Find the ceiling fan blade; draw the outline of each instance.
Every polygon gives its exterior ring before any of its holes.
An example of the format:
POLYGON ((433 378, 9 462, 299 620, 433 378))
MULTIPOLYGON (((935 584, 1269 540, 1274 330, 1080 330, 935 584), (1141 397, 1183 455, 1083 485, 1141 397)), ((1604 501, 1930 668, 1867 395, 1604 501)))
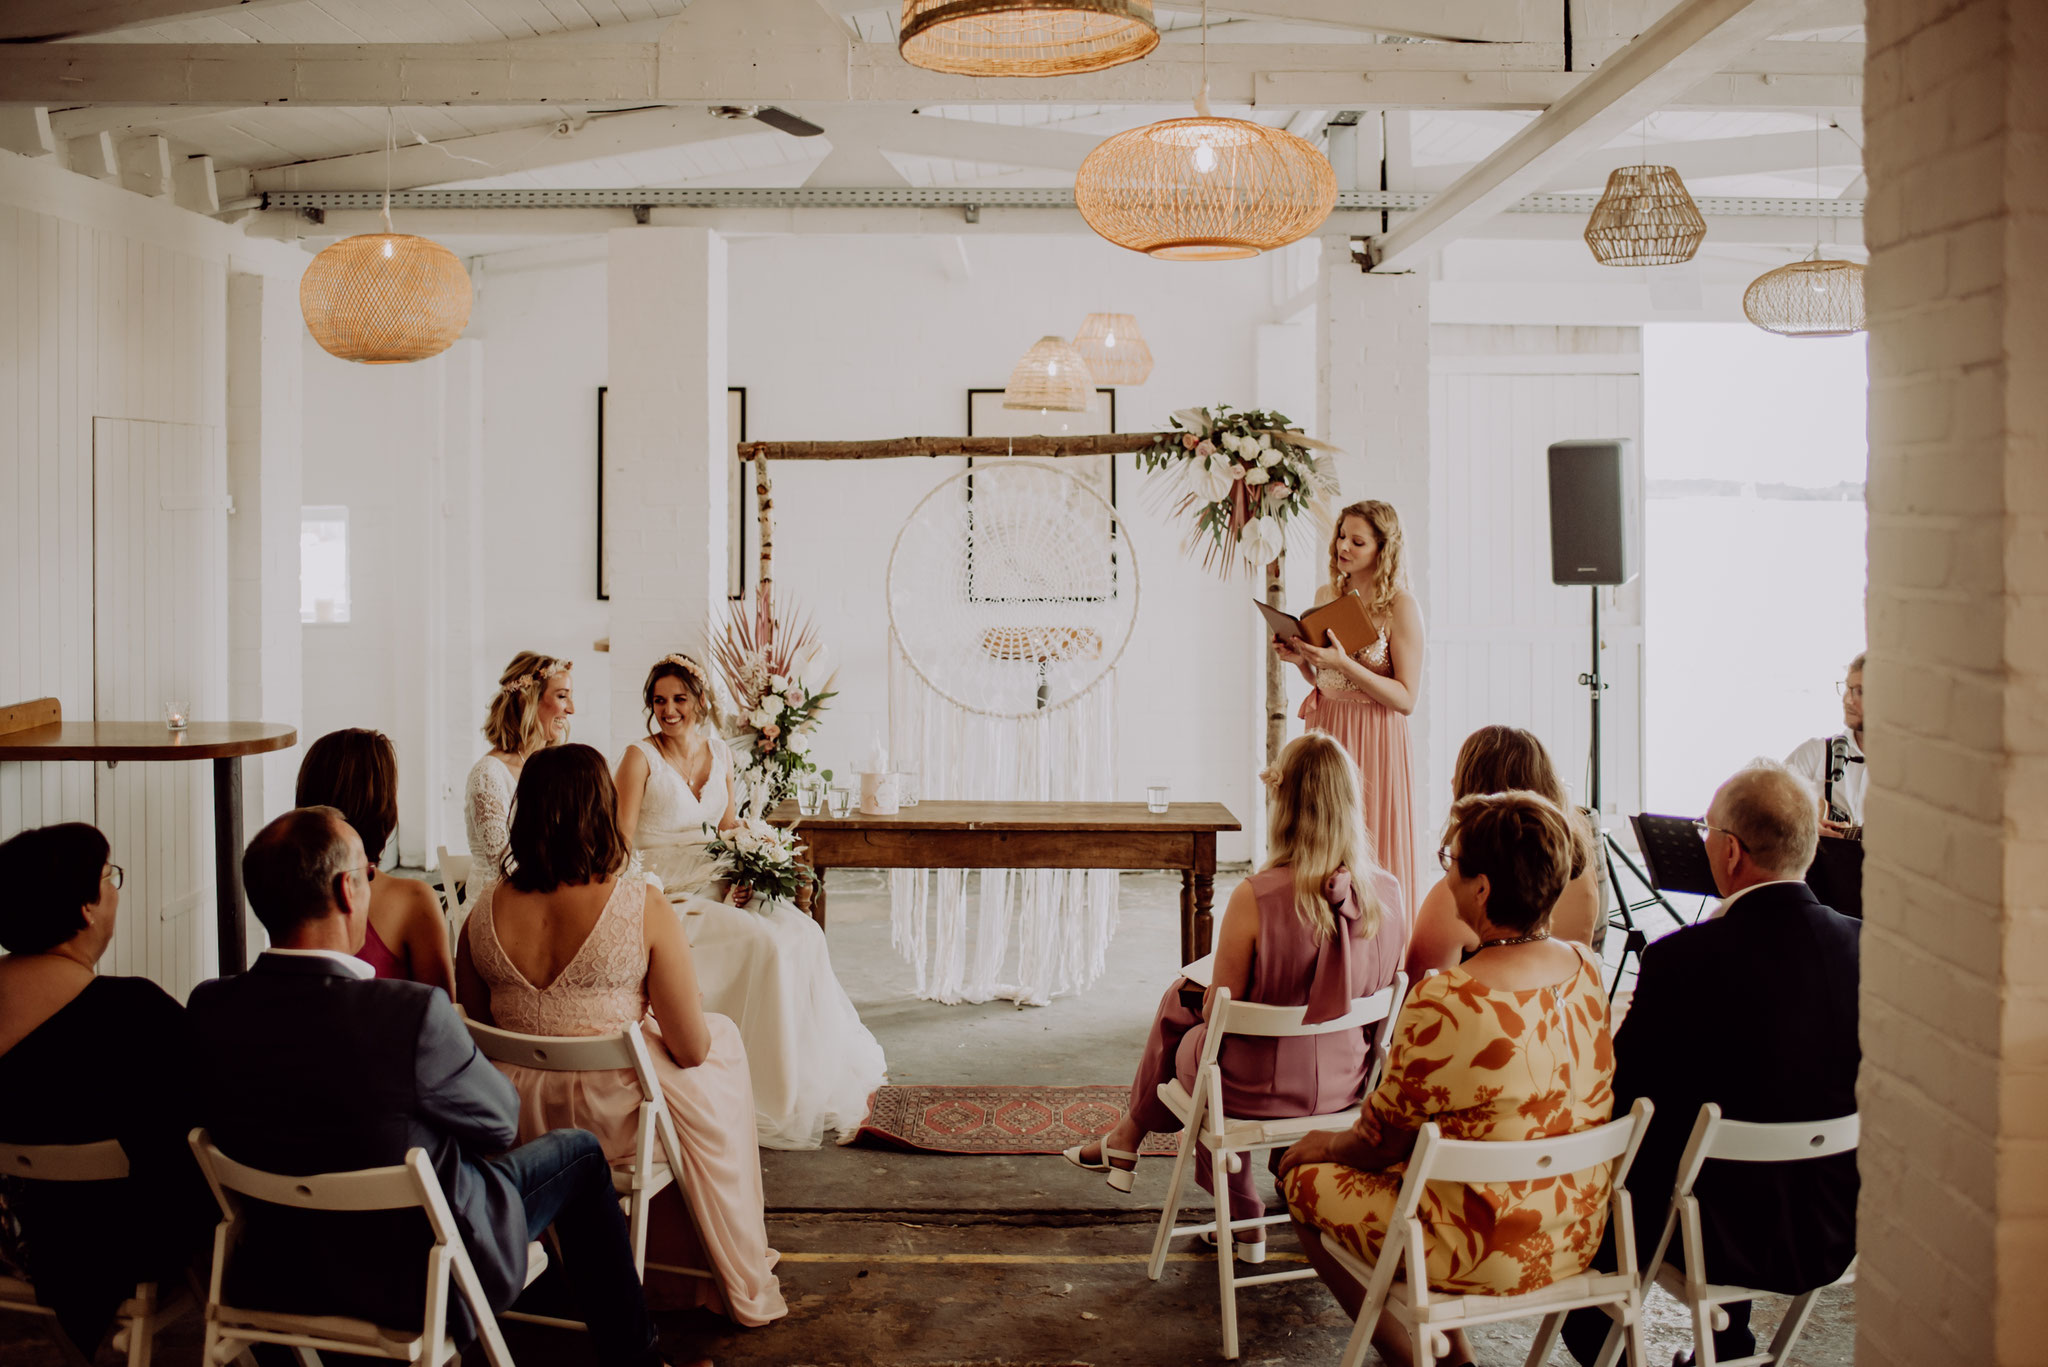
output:
POLYGON ((776 130, 795 137, 811 137, 823 134, 825 130, 819 126, 784 110, 772 106, 759 108, 753 117, 776 130))

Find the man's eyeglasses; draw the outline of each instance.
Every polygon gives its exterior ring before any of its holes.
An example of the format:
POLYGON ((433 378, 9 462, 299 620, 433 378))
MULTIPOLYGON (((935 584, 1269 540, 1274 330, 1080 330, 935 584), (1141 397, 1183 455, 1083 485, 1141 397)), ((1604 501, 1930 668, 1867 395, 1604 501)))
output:
POLYGON ((1740 847, 1746 850, 1746 846, 1740 837, 1730 829, 1713 825, 1705 818, 1694 819, 1692 824, 1699 833, 1703 841, 1710 832, 1718 831, 1726 835, 1740 847))
POLYGON ((1838 682, 1835 687, 1839 697, 1846 699, 1854 699, 1860 703, 1864 696, 1864 688, 1860 684, 1852 686, 1844 682, 1838 682))
POLYGON ((1456 856, 1449 850, 1448 846, 1441 846, 1437 853, 1438 862, 1445 873, 1453 871, 1456 862, 1456 856))
POLYGON ((116 864, 108 863, 103 874, 103 881, 110 881, 115 889, 119 890, 123 886, 125 875, 123 868, 116 864))

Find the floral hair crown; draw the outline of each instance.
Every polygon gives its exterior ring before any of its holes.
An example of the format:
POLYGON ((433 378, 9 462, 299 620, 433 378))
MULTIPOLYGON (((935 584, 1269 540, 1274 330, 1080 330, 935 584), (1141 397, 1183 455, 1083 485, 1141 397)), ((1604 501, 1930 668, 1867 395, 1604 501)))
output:
POLYGON ((658 664, 673 664, 679 667, 700 690, 708 688, 708 679, 703 669, 697 662, 686 656, 678 653, 671 653, 662 657, 658 664))
POLYGON ((572 670, 572 663, 566 660, 558 661, 551 659, 528 673, 517 677, 501 685, 501 692, 507 694, 517 694, 541 687, 550 676, 572 670))

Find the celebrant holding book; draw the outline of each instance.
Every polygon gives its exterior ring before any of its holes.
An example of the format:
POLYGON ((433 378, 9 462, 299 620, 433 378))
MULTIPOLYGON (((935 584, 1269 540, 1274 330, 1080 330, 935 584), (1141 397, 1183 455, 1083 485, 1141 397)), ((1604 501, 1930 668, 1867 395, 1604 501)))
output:
POLYGON ((1372 638, 1348 653, 1334 631, 1325 631, 1323 642, 1274 635, 1273 648, 1282 659, 1294 664, 1314 687, 1299 714, 1309 728, 1327 732, 1339 742, 1359 767, 1366 825, 1380 864, 1395 875, 1401 886, 1404 923, 1417 900, 1409 720, 1420 694, 1425 632, 1420 607, 1408 587, 1402 560, 1403 540, 1397 512, 1386 501, 1365 500, 1346 506, 1338 516, 1330 550, 1329 581, 1315 597, 1318 608, 1355 593, 1372 638))

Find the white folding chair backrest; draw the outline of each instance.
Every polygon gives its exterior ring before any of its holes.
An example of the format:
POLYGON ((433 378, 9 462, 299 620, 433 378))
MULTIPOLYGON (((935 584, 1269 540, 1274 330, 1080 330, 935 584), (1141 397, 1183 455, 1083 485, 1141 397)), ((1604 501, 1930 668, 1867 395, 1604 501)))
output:
MULTIPOLYGON (((1700 1144, 1699 1161, 1712 1160, 1747 1162, 1790 1162, 1854 1151, 1858 1146, 1860 1134, 1859 1112, 1828 1120, 1793 1122, 1747 1122, 1723 1118, 1718 1103, 1704 1104, 1687 1152, 1690 1159, 1693 1142, 1700 1144)), ((1694 1163, 1684 1164, 1689 1176, 1696 1178, 1694 1163)), ((1683 1190, 1691 1190, 1692 1181, 1683 1182, 1683 1190)))
POLYGON ((110 1139, 74 1145, 27 1145, 0 1143, 0 1174, 41 1181, 64 1182, 87 1182, 115 1180, 129 1177, 128 1159, 119 1142, 110 1139))
POLYGON ((1515 1141, 1477 1141, 1444 1139, 1434 1122, 1424 1125, 1409 1172, 1418 1194, 1423 1180, 1491 1184, 1536 1180, 1584 1171, 1625 1158, 1629 1160, 1616 1170, 1616 1181, 1623 1179, 1640 1137, 1632 1114, 1583 1131, 1547 1139, 1515 1141), (1426 1178, 1411 1176, 1427 1160, 1426 1178))
POLYGON ((442 882, 441 897, 452 945, 457 941, 467 913, 469 899, 467 891, 472 865, 471 855, 453 853, 445 846, 439 846, 437 858, 442 882))
POLYGON ((1347 1012, 1341 1017, 1313 1024, 1303 1024, 1307 1006, 1282 1006, 1227 1000, 1227 989, 1222 989, 1226 1005, 1222 1027, 1223 1034, 1260 1037, 1299 1037, 1358 1030, 1390 1018, 1398 1012, 1398 1006, 1405 995, 1406 977, 1398 972, 1393 984, 1369 996, 1353 999, 1347 1012))

